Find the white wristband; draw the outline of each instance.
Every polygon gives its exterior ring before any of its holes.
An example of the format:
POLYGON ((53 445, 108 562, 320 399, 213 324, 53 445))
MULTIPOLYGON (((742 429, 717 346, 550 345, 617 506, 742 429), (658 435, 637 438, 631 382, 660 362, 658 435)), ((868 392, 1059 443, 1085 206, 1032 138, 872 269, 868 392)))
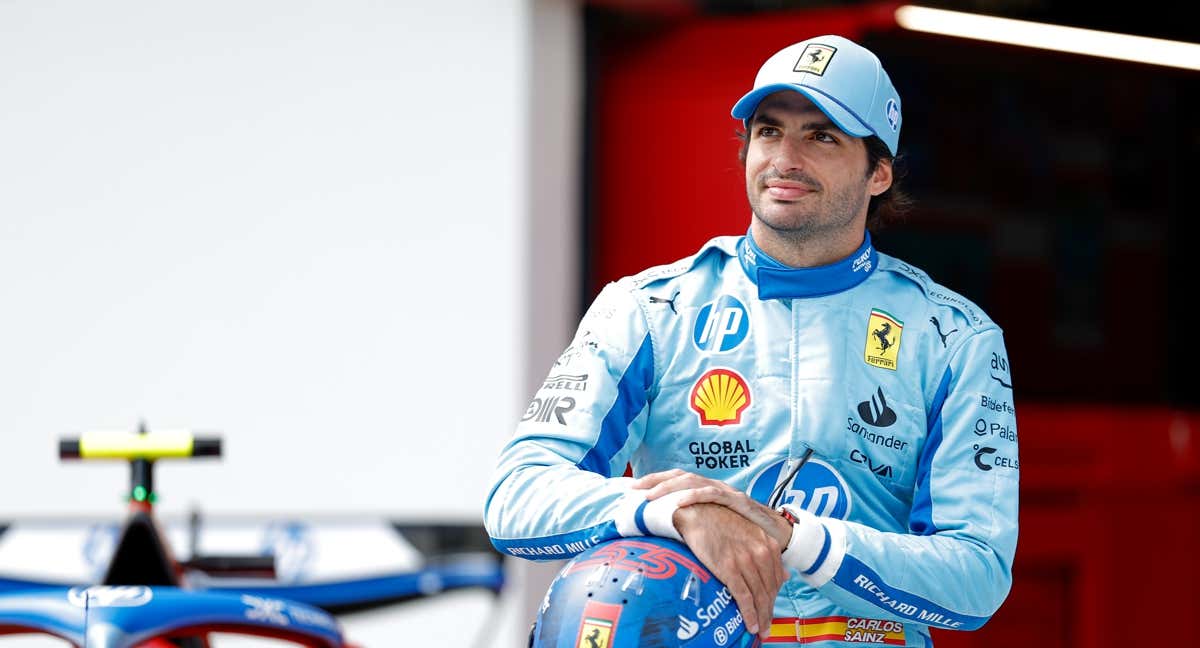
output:
POLYGON ((814 587, 822 585, 830 580, 840 565, 845 554, 845 530, 838 520, 822 519, 805 510, 785 505, 786 510, 797 519, 792 528, 792 534, 782 557, 783 562, 786 567, 799 571, 801 578, 814 587))
POLYGON ((682 537, 674 525, 673 518, 674 512, 679 508, 678 502, 684 495, 686 491, 676 491, 653 500, 645 500, 644 495, 637 490, 626 495, 626 501, 620 505, 615 515, 618 532, 624 537, 653 535, 683 541, 682 537))

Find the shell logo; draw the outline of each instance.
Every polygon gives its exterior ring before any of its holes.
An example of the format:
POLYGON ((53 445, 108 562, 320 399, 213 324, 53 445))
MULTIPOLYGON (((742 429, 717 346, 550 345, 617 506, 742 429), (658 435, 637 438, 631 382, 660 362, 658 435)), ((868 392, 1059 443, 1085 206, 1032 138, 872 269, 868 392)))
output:
POLYGON ((733 370, 722 368, 707 371, 696 383, 692 390, 689 402, 690 406, 697 414, 701 426, 722 426, 739 424, 743 413, 751 403, 751 393, 744 378, 733 370))

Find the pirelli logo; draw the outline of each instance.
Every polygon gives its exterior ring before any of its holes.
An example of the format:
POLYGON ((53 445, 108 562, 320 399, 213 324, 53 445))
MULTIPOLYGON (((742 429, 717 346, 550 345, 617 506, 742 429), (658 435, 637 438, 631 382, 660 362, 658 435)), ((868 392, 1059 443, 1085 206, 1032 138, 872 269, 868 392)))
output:
POLYGON ((903 322, 881 309, 872 309, 868 321, 864 357, 865 362, 874 366, 892 370, 897 369, 903 322))

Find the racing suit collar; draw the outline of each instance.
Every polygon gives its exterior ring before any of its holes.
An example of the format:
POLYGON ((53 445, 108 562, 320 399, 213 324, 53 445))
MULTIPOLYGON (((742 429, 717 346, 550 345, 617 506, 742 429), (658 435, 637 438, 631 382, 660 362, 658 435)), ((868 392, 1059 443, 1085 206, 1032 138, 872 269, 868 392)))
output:
POLYGON ((760 249, 748 232, 738 244, 739 260, 746 274, 757 286, 760 299, 817 297, 845 291, 865 281, 878 264, 878 255, 871 242, 870 232, 866 232, 861 246, 845 259, 826 265, 807 268, 791 268, 775 260, 760 249))

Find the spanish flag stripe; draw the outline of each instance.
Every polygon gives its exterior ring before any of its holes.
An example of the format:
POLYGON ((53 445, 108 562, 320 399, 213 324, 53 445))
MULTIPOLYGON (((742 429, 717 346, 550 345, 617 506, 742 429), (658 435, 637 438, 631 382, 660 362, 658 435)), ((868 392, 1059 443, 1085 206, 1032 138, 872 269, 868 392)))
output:
POLYGON ((815 635, 811 635, 805 634, 800 640, 805 643, 823 641, 840 641, 845 639, 845 632, 840 632, 838 633, 834 633, 815 635))
MULTIPOLYGON (((848 628, 850 617, 829 617, 807 618, 785 617, 773 619, 769 637, 763 643, 785 643, 794 642, 805 643, 832 640, 844 641, 848 633, 856 631, 882 632, 861 627, 852 630, 848 628)), ((883 631, 884 638, 882 643, 893 645, 902 645, 906 642, 903 629, 896 631, 883 631)), ((853 618, 857 621, 873 621, 869 619, 853 618)))

